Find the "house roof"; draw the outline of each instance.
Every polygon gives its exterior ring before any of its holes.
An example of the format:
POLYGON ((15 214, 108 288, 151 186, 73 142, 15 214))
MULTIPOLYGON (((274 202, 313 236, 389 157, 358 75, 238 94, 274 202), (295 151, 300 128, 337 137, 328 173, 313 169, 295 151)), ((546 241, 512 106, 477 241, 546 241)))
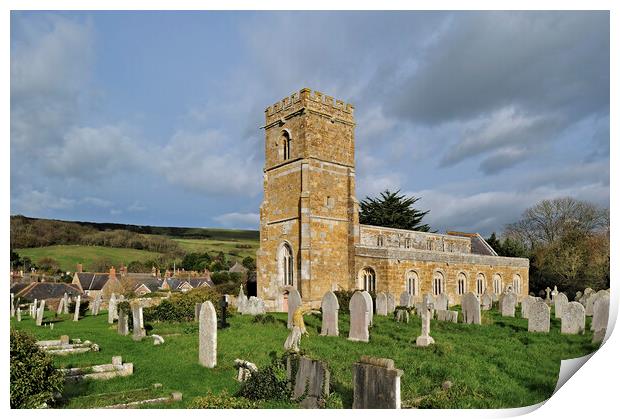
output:
POLYGON ((62 298, 66 292, 70 296, 75 296, 83 294, 77 285, 73 284, 45 282, 38 283, 32 283, 14 295, 18 297, 29 300, 34 300, 35 298, 39 300, 44 299, 51 299, 62 298))
POLYGON ((195 278, 187 279, 186 281, 194 288, 200 287, 203 286, 207 286, 211 287, 214 285, 210 277, 201 277, 199 278, 195 278))
POLYGON ((78 272, 76 274, 81 286, 84 291, 91 290, 101 290, 106 284, 110 278, 110 273, 94 273, 78 272))
POLYGON ((471 241, 471 253, 476 254, 494 256, 499 256, 496 252, 486 241, 480 234, 476 233, 469 233, 453 231, 448 231, 447 233, 448 235, 464 237, 469 237, 471 241))
POLYGON ((248 271, 248 269, 246 268, 241 264, 237 261, 229 270, 229 272, 234 272, 243 273, 248 271))
POLYGON ((154 292, 160 289, 162 282, 161 280, 154 277, 150 276, 150 278, 143 281, 138 282, 134 288, 134 291, 138 289, 143 286, 147 288, 150 292, 154 292))
POLYGON ((16 295, 25 288, 33 284, 32 282, 20 282, 13 284, 10 288, 10 292, 16 295))

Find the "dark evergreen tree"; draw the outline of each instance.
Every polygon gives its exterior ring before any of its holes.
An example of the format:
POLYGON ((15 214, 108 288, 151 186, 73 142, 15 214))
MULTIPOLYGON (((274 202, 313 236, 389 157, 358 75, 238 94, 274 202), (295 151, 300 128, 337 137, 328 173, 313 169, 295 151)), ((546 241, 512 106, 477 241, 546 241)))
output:
POLYGON ((430 211, 419 211, 412 206, 421 198, 413 197, 408 197, 404 195, 399 195, 400 190, 393 192, 386 190, 376 198, 366 197, 360 204, 360 223, 363 224, 395 228, 421 231, 428 232, 430 229, 430 225, 421 223, 423 218, 430 211))

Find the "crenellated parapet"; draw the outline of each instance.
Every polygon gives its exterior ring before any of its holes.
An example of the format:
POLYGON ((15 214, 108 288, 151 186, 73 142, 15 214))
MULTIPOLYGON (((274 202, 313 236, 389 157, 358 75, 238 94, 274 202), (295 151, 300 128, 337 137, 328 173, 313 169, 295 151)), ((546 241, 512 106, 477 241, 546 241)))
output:
POLYGON ((290 116, 298 112, 303 111, 315 112, 323 115, 331 119, 354 124, 354 106, 341 100, 335 99, 318 91, 314 91, 308 88, 304 88, 288 96, 266 108, 265 113, 267 126, 279 120, 285 120, 290 116))

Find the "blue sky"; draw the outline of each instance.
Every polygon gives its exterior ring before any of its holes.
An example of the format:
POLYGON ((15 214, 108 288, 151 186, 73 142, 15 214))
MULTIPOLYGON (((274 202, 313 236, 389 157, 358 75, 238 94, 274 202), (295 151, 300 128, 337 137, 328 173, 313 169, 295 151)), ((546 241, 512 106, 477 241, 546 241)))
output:
POLYGON ((517 219, 524 209, 545 198, 571 196, 609 207, 609 14, 605 12, 146 12, 11 12, 11 213, 36 217, 173 226, 258 228, 258 210, 262 196, 264 107, 303 87, 310 87, 356 105, 357 196, 361 199, 389 187, 420 197, 419 208, 430 211, 426 221, 439 230, 454 229, 488 234, 517 219))

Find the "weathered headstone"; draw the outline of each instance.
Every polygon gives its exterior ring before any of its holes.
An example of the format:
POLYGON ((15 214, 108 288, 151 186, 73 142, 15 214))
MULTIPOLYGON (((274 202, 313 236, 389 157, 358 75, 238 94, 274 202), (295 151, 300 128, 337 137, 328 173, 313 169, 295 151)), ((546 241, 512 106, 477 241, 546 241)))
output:
POLYGON ((10 309, 10 313, 11 317, 14 317, 15 315, 14 295, 14 293, 10 293, 10 302, 11 304, 10 309))
POLYGON ((199 324, 199 364, 208 368, 213 368, 216 366, 217 358, 217 318, 215 309, 213 305, 210 301, 206 301, 201 305, 199 324))
POLYGON ((388 306, 387 296, 384 292, 380 292, 376 294, 376 301, 375 299, 377 315, 380 316, 387 316, 388 314, 388 309, 387 304, 388 306))
POLYGON ((405 307, 410 307, 411 305, 411 295, 407 292, 405 291, 400 294, 400 304, 398 305, 405 307))
POLYGON ((64 301, 64 306, 63 308, 64 314, 69 314, 69 308, 70 300, 66 292, 63 297, 64 301))
POLYGON ((593 306, 593 315, 591 325, 591 330, 595 331, 599 331, 607 328, 607 325, 609 317, 609 312, 610 298, 609 294, 601 296, 597 298, 593 306))
POLYGON ((143 316, 143 307, 139 301, 132 301, 130 305, 132 310, 132 318, 133 328, 132 339, 135 341, 140 341, 146 336, 146 332, 144 327, 143 316))
POLYGON ((447 310, 448 308, 448 304, 449 300, 447 295, 442 293, 443 294, 440 294, 435 298, 434 307, 437 310, 447 310))
POLYGON ((555 302, 555 298, 558 294, 559 292, 557 286, 558 285, 554 285, 554 289, 551 292, 551 298, 552 302, 555 302))
POLYGON ((530 306, 528 312, 528 332, 539 332, 548 333, 550 329, 550 309, 549 305, 545 302, 539 302, 537 301, 530 306))
POLYGON ((41 300, 40 303, 40 305, 37 311, 36 324, 37 326, 41 326, 44 315, 45 304, 45 300, 41 300))
POLYGON ((80 312, 79 310, 80 308, 81 297, 79 294, 76 298, 75 305, 75 309, 73 321, 78 321, 80 312))
POLYGON ((315 360, 303 356, 299 358, 296 375, 294 379, 294 385, 292 399, 299 399, 304 396, 299 405, 304 408, 319 408, 321 400, 325 400, 329 393, 329 388, 330 374, 325 363, 321 361, 315 360))
POLYGON ((61 298, 59 300, 57 308, 56 313, 57 316, 61 314, 62 314, 64 304, 65 300, 61 298))
POLYGON ((253 316, 265 314, 266 312, 265 308, 265 304, 263 300, 255 296, 251 296, 248 301, 246 308, 246 314, 253 315, 253 316))
POLYGON ((582 292, 581 291, 577 291, 574 299, 575 302, 579 302, 579 300, 580 300, 582 296, 582 292))
POLYGON ((561 334, 580 334, 584 332, 585 328, 585 309, 577 300, 569 303, 564 307, 561 319, 561 334))
POLYGON ((390 314, 394 313, 396 305, 395 303, 395 299, 394 295, 388 292, 386 293, 387 301, 387 310, 388 314, 390 314))
POLYGON ((500 308, 502 316, 511 317, 515 317, 515 310, 517 298, 515 293, 509 292, 502 295, 500 302, 500 308))
POLYGON ((438 321, 443 321, 457 323, 458 321, 458 313, 457 311, 445 310, 436 310, 436 316, 438 321))
MULTIPOLYGON (((242 314, 246 314, 248 299, 244 293, 243 286, 241 283, 239 293, 236 300, 237 311, 242 314)), ((196 319, 198 319, 198 315, 197 314, 196 319)))
POLYGON ((295 288, 290 288, 288 296, 288 316, 287 325, 288 329, 293 329, 293 315, 295 311, 302 303, 301 297, 299 293, 295 288))
POLYGON ((119 318, 118 317, 117 302, 116 297, 114 293, 112 293, 108 304, 108 324, 113 324, 115 319, 119 318))
POLYGON ((469 292, 463 295, 461 304, 462 308, 463 318, 463 322, 467 324, 481 324, 481 314, 480 303, 476 295, 472 292, 469 292))
POLYGON ((550 294, 552 290, 548 287, 544 290, 546 294, 545 301, 548 305, 549 304, 551 303, 551 299, 550 294))
POLYGON ((16 312, 16 320, 19 322, 21 322, 21 307, 18 306, 16 312))
POLYGON ((554 307, 555 317, 556 319, 560 318, 561 319, 565 308, 568 303, 568 298, 565 294, 561 292, 554 296, 554 307))
POLYGON ((419 313, 421 317, 421 335, 417 337, 416 342, 416 346, 424 347, 435 343, 433 338, 430 335, 430 321, 433 315, 433 303, 428 303, 422 309, 419 313))
POLYGON ((408 309, 403 308, 399 308, 395 310, 394 319, 395 317, 396 322, 402 322, 409 323, 409 313, 408 309))
POLYGON ((521 302, 521 317, 527 320, 528 316, 529 308, 535 301, 536 303, 536 298, 528 295, 523 298, 521 302))
POLYGON ((125 336, 129 334, 129 324, 128 326, 129 320, 128 313, 125 313, 122 309, 118 311, 118 315, 117 332, 120 335, 125 336))
POLYGON ((481 300, 482 310, 483 310, 487 311, 491 309, 493 304, 493 298, 491 294, 486 291, 482 294, 481 300))
POLYGON ((321 336, 339 336, 338 321, 339 304, 336 295, 332 291, 328 291, 323 297, 321 304, 322 318, 321 336))
POLYGON ((394 368, 394 361, 390 359, 385 359, 373 358, 366 356, 362 356, 360 362, 353 364, 353 409, 399 409, 401 404, 400 395, 400 378, 403 374, 402 370, 394 368))
POLYGON ((349 303, 350 319, 350 327, 348 340, 368 342, 369 338, 368 325, 369 327, 369 314, 368 305, 364 296, 361 291, 356 291, 351 298, 349 303))
POLYGON ((365 299, 368 306, 369 316, 369 326, 373 326, 374 312, 373 301, 371 296, 370 293, 364 290, 362 293, 365 299))
POLYGON ((33 304, 33 305, 31 308, 31 317, 36 320, 37 315, 37 311, 39 304, 38 305, 38 301, 35 297, 33 304))

